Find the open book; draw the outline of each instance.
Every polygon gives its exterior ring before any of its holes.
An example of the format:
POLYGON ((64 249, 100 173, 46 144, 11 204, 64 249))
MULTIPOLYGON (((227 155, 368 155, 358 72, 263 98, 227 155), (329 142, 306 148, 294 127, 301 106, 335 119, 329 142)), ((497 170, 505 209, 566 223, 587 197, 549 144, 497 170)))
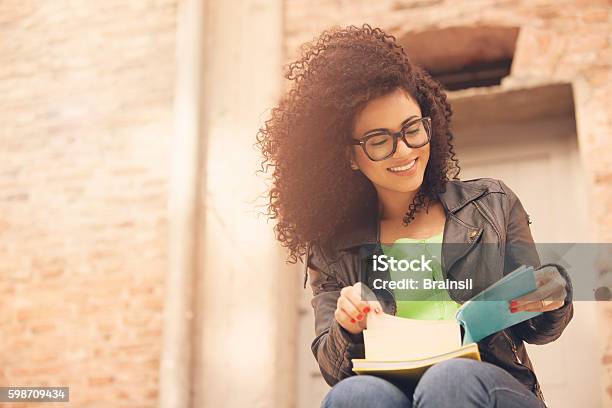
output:
POLYGON ((476 342, 494 333, 538 315, 540 312, 525 312, 509 313, 508 301, 529 293, 536 289, 534 271, 532 267, 522 266, 475 296, 458 309, 455 320, 422 320, 408 319, 385 314, 368 314, 368 328, 363 332, 365 347, 365 359, 353 359, 353 371, 359 374, 371 374, 394 380, 417 382, 424 372, 433 365, 452 358, 466 358, 481 360, 476 342), (462 342, 460 324, 464 327, 465 334, 462 342))
POLYGON ((368 319, 368 329, 364 330, 365 359, 353 359, 353 371, 359 374, 370 374, 393 380, 416 382, 428 368, 437 363, 448 359, 460 357, 481 360, 477 346, 474 342, 466 346, 461 346, 461 335, 458 321, 449 320, 419 320, 402 318, 386 314, 369 314, 368 319))

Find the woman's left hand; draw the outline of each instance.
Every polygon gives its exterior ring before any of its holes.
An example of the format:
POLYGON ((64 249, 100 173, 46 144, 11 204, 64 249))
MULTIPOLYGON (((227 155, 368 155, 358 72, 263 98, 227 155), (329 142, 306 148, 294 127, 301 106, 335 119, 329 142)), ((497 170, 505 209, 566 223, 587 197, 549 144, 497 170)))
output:
POLYGON ((537 312, 545 312, 555 310, 563 306, 567 294, 566 287, 566 282, 555 266, 547 266, 535 271, 536 289, 528 294, 509 302, 510 311, 513 313, 522 311, 537 312))

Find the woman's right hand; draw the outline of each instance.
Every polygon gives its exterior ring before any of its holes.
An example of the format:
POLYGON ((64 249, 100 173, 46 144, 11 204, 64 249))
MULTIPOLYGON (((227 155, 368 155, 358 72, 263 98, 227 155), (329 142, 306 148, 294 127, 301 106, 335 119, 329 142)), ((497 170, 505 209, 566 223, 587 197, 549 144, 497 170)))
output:
POLYGON ((350 333, 355 334, 361 333, 367 326, 367 317, 369 313, 383 313, 381 305, 378 301, 371 301, 363 300, 362 293, 369 290, 368 286, 363 286, 360 281, 351 286, 348 286, 343 288, 337 301, 337 307, 334 315, 337 322, 346 330, 350 333))

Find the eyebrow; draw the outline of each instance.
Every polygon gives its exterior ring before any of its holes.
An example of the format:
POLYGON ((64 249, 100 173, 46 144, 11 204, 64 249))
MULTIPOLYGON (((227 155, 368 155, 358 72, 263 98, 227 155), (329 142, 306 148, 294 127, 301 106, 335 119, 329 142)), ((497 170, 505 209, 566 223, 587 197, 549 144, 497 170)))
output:
MULTIPOLYGON (((386 128, 377 128, 368 131, 362 134, 361 138, 363 138, 372 134, 378 133, 381 132, 387 132, 391 133, 390 129, 386 128)), ((415 115, 413 115, 403 121, 400 126, 400 129, 404 128, 407 125, 412 121, 419 118, 419 116, 415 115)))

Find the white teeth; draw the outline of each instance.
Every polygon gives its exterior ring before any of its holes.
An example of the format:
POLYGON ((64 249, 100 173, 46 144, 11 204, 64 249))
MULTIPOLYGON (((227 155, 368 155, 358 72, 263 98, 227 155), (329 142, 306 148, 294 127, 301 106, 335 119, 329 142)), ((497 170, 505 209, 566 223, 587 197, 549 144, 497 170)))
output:
POLYGON ((410 170, 415 165, 416 161, 416 159, 404 166, 398 167, 394 167, 388 169, 393 172, 398 172, 410 170))

